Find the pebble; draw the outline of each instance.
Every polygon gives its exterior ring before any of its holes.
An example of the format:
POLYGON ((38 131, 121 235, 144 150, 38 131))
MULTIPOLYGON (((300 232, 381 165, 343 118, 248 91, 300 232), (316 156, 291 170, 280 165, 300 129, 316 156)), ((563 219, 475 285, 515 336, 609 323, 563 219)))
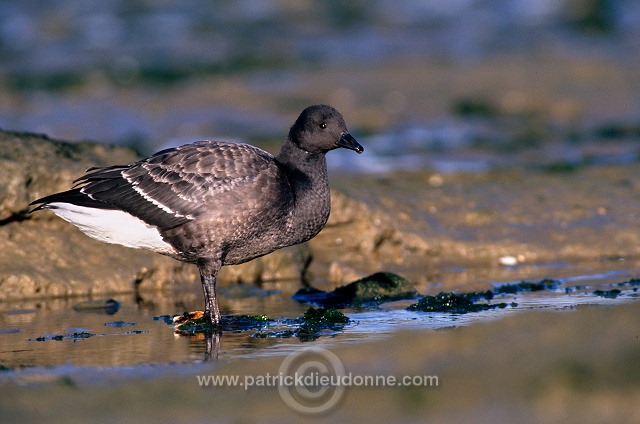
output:
POLYGON ((521 255, 518 257, 507 255, 508 256, 503 256, 499 258, 499 261, 500 265, 505 266, 514 266, 518 264, 519 262, 519 258, 521 255))

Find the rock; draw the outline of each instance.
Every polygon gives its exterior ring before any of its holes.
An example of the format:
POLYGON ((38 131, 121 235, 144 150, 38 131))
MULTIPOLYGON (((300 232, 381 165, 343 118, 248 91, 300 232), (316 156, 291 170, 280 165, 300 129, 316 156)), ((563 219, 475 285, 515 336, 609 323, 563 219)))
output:
POLYGON ((0 222, 7 222, 14 218, 23 217, 28 203, 42 196, 69 188, 72 180, 83 173, 87 166, 104 166, 116 163, 127 163, 137 159, 134 151, 126 148, 92 143, 69 143, 50 139, 46 136, 31 133, 0 131, 0 222))
MULTIPOLYGON (((101 297, 107 294, 164 289, 182 284, 199 284, 199 278, 195 267, 151 252, 102 243, 86 236, 74 227, 46 211, 27 216, 29 202, 48 194, 68 189, 87 167, 128 163, 137 159, 136 153, 129 148, 90 143, 69 143, 30 133, 0 131, 0 261, 0 301, 16 299, 91 295, 101 297)), ((286 248, 242 265, 223 268, 219 276, 220 284, 291 280, 311 282, 322 287, 338 285, 355 276, 366 274, 369 267, 401 262, 409 250, 424 243, 421 239, 400 233, 395 229, 389 216, 370 210, 366 205, 334 191, 331 215, 327 228, 310 243, 286 248)))
POLYGON ((374 302, 375 303, 399 300, 415 297, 419 294, 412 283, 399 275, 388 272, 379 272, 336 289, 334 293, 347 297, 353 297, 353 303, 357 305, 374 302))
POLYGON ((361 306, 416 297, 418 293, 412 283, 400 276, 389 272, 379 272, 348 284, 341 286, 330 292, 325 291, 312 288, 304 288, 298 291, 292 298, 302 302, 308 302, 328 306, 344 307, 351 306, 361 306))
POLYGON ((331 190, 332 208, 328 223, 318 235, 308 242, 313 254, 313 259, 306 271, 305 280, 318 288, 329 290, 352 281, 355 276, 369 274, 371 269, 404 269, 409 265, 416 262, 424 262, 424 257, 429 253, 429 246, 425 240, 417 234, 401 231, 394 222, 398 218, 380 210, 371 208, 363 202, 354 199, 341 192, 331 190))
POLYGON ((108 299, 100 299, 96 300, 82 301, 77 303, 73 306, 73 310, 79 312, 84 312, 103 313, 111 315, 116 313, 120 308, 120 302, 110 298, 108 299))
POLYGON ((354 269, 346 265, 339 261, 335 260, 329 264, 328 273, 328 277, 329 281, 332 286, 340 286, 343 282, 348 281, 354 281, 359 279, 364 276, 360 274, 354 269))

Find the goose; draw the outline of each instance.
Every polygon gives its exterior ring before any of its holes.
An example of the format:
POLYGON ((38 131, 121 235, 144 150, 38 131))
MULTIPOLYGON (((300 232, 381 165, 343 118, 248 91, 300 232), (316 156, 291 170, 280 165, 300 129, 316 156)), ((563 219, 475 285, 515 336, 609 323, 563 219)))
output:
POLYGON ((88 169, 84 175, 76 179, 71 189, 34 200, 31 212, 46 209, 74 225, 85 234, 100 241, 136 248, 147 249, 197 266, 204 291, 204 316, 215 326, 220 326, 221 319, 216 292, 216 278, 222 266, 240 264, 287 246, 303 243, 317 235, 327 222, 330 211, 330 195, 325 154, 337 148, 346 148, 361 154, 364 150, 349 132, 342 116, 335 108, 323 104, 306 107, 294 122, 280 151, 276 156, 249 144, 214 141, 200 141, 160 151, 146 158, 127 165, 118 165, 88 169))

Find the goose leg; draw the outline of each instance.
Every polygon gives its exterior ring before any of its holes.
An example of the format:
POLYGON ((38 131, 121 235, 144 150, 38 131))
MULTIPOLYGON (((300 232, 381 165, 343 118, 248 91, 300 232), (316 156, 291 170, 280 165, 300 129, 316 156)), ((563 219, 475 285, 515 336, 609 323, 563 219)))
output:
POLYGON ((219 356, 220 348, 220 342, 222 334, 221 332, 213 332, 205 335, 206 339, 206 351, 204 357, 204 361, 217 361, 219 356))
POLYGON ((217 326, 220 325, 221 319, 219 308, 216 295, 216 278, 221 266, 221 261, 206 261, 198 264, 201 280, 203 287, 205 303, 205 316, 208 316, 213 326, 217 326))

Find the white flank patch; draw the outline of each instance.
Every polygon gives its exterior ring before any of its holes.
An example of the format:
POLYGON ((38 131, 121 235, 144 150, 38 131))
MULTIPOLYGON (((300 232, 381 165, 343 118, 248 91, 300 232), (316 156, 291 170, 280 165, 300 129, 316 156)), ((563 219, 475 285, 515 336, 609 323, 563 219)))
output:
POLYGON ((156 228, 148 225, 141 220, 123 211, 100 209, 80 206, 68 203, 54 202, 45 207, 50 210, 61 218, 73 224, 88 236, 101 241, 133 248, 145 248, 160 253, 170 254, 175 252, 172 246, 165 242, 156 228))

